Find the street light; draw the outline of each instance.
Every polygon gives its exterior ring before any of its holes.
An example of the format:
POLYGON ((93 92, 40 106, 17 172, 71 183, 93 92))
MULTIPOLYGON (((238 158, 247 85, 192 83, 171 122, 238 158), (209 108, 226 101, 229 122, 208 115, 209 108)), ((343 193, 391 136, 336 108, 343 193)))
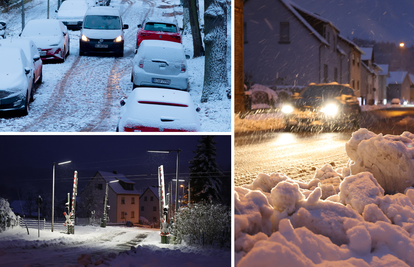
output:
POLYGON ((101 227, 105 228, 107 224, 107 216, 108 218, 107 209, 108 193, 109 182, 110 183, 120 182, 118 181, 120 180, 114 180, 112 181, 106 182, 106 190, 104 204, 104 209, 103 218, 101 220, 101 227))
MULTIPOLYGON (((178 181, 179 171, 179 154, 181 150, 179 149, 175 150, 147 150, 147 152, 152 153, 164 153, 166 154, 172 152, 177 152, 176 167, 176 180, 178 181)), ((176 184, 175 197, 175 210, 178 211, 178 182, 176 184)))
POLYGON ((51 228, 51 232, 53 232, 54 228, 54 203, 55 185, 55 166, 58 165, 62 165, 67 164, 72 162, 70 161, 66 161, 64 162, 56 163, 55 161, 53 164, 53 179, 52 196, 52 219, 51 228))

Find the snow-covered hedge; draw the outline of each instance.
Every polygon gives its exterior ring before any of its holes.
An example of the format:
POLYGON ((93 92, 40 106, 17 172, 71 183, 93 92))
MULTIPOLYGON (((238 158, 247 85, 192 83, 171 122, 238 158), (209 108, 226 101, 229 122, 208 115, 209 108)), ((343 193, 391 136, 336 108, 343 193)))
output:
POLYGON ((17 218, 13 211, 12 211, 8 202, 8 201, 3 198, 0 198, 0 233, 6 230, 7 230, 7 228, 17 225, 17 218))
POLYGON ((218 204, 194 204, 189 208, 187 207, 181 208, 175 219, 175 221, 172 227, 172 234, 175 238, 175 242, 179 243, 183 241, 190 245, 207 245, 225 247, 230 247, 231 241, 231 213, 228 207, 218 204))

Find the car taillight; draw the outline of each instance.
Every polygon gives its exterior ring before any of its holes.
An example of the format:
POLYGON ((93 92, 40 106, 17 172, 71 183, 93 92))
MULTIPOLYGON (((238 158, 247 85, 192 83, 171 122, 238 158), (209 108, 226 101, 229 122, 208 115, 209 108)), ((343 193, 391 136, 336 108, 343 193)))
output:
POLYGON ((140 60, 139 63, 139 67, 142 68, 143 68, 144 64, 144 60, 140 60))
POLYGON ((181 40, 181 36, 176 36, 172 35, 171 37, 178 40, 181 40))
POLYGON ((185 104, 173 103, 164 102, 148 101, 138 101, 138 103, 143 104, 161 105, 174 106, 183 107, 187 107, 189 106, 185 104))
POLYGON ((181 72, 186 72, 186 65, 185 64, 181 64, 181 72))
POLYGON ((125 126, 124 129, 125 132, 188 132, 188 130, 180 129, 168 129, 152 127, 140 126, 125 126))

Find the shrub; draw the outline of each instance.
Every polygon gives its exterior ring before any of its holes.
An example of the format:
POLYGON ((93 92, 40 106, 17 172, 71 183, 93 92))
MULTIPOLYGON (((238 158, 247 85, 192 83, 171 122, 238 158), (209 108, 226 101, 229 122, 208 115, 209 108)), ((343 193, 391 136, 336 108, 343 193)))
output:
POLYGON ((0 198, 0 233, 4 231, 8 228, 17 225, 17 218, 13 211, 12 211, 8 202, 8 201, 3 198, 0 198))
POLYGON ((228 207, 218 204, 192 204, 190 208, 188 207, 181 208, 175 219, 174 223, 172 226, 171 233, 175 238, 174 242, 179 243, 184 242, 190 245, 208 245, 230 248, 231 242, 231 214, 228 207))

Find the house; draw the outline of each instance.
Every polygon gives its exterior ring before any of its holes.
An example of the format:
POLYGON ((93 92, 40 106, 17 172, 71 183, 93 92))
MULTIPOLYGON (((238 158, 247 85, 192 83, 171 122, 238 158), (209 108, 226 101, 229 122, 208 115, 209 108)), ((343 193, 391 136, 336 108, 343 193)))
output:
POLYGON ((378 72, 378 89, 377 91, 378 103, 382 104, 386 104, 387 102, 387 87, 388 89, 387 79, 389 76, 389 65, 387 64, 378 64, 378 65, 381 69, 382 70, 378 72))
POLYGON ((413 89, 411 89, 412 84, 413 86, 413 82, 410 78, 410 75, 405 71, 393 71, 389 72, 390 77, 388 78, 387 79, 387 83, 389 88, 387 92, 387 102, 390 103, 393 98, 397 98, 401 101, 406 101, 410 102, 414 101, 414 94, 413 89))
POLYGON ((122 174, 118 174, 116 171, 112 172, 98 171, 88 183, 79 196, 81 201, 79 209, 83 216, 89 217, 92 211, 94 211, 97 218, 102 218, 104 210, 104 205, 106 186, 108 186, 108 200, 107 205, 110 205, 109 216, 109 222, 120 223, 130 221, 134 223, 139 223, 139 192, 134 188, 135 182, 128 179, 122 174))
POLYGON ((378 79, 379 72, 382 71, 380 65, 376 64, 374 56, 374 51, 373 47, 363 47, 361 48, 364 53, 361 57, 362 64, 361 75, 361 104, 368 104, 372 105, 378 103, 378 92, 377 92, 379 84, 378 79))
POLYGON ((245 75, 255 83, 265 85, 271 88, 275 85, 305 86, 311 83, 325 83, 329 82, 350 83, 350 78, 359 81, 358 69, 349 57, 353 56, 355 61, 359 62, 362 51, 358 49, 356 45, 339 35, 340 31, 329 21, 317 14, 310 12, 287 0, 269 0, 257 1, 247 0, 244 4, 244 65, 245 75))
POLYGON ((150 222, 159 222, 160 213, 159 212, 159 206, 158 189, 153 187, 148 187, 141 195, 139 200, 140 206, 140 217, 144 217, 145 218, 150 222))

